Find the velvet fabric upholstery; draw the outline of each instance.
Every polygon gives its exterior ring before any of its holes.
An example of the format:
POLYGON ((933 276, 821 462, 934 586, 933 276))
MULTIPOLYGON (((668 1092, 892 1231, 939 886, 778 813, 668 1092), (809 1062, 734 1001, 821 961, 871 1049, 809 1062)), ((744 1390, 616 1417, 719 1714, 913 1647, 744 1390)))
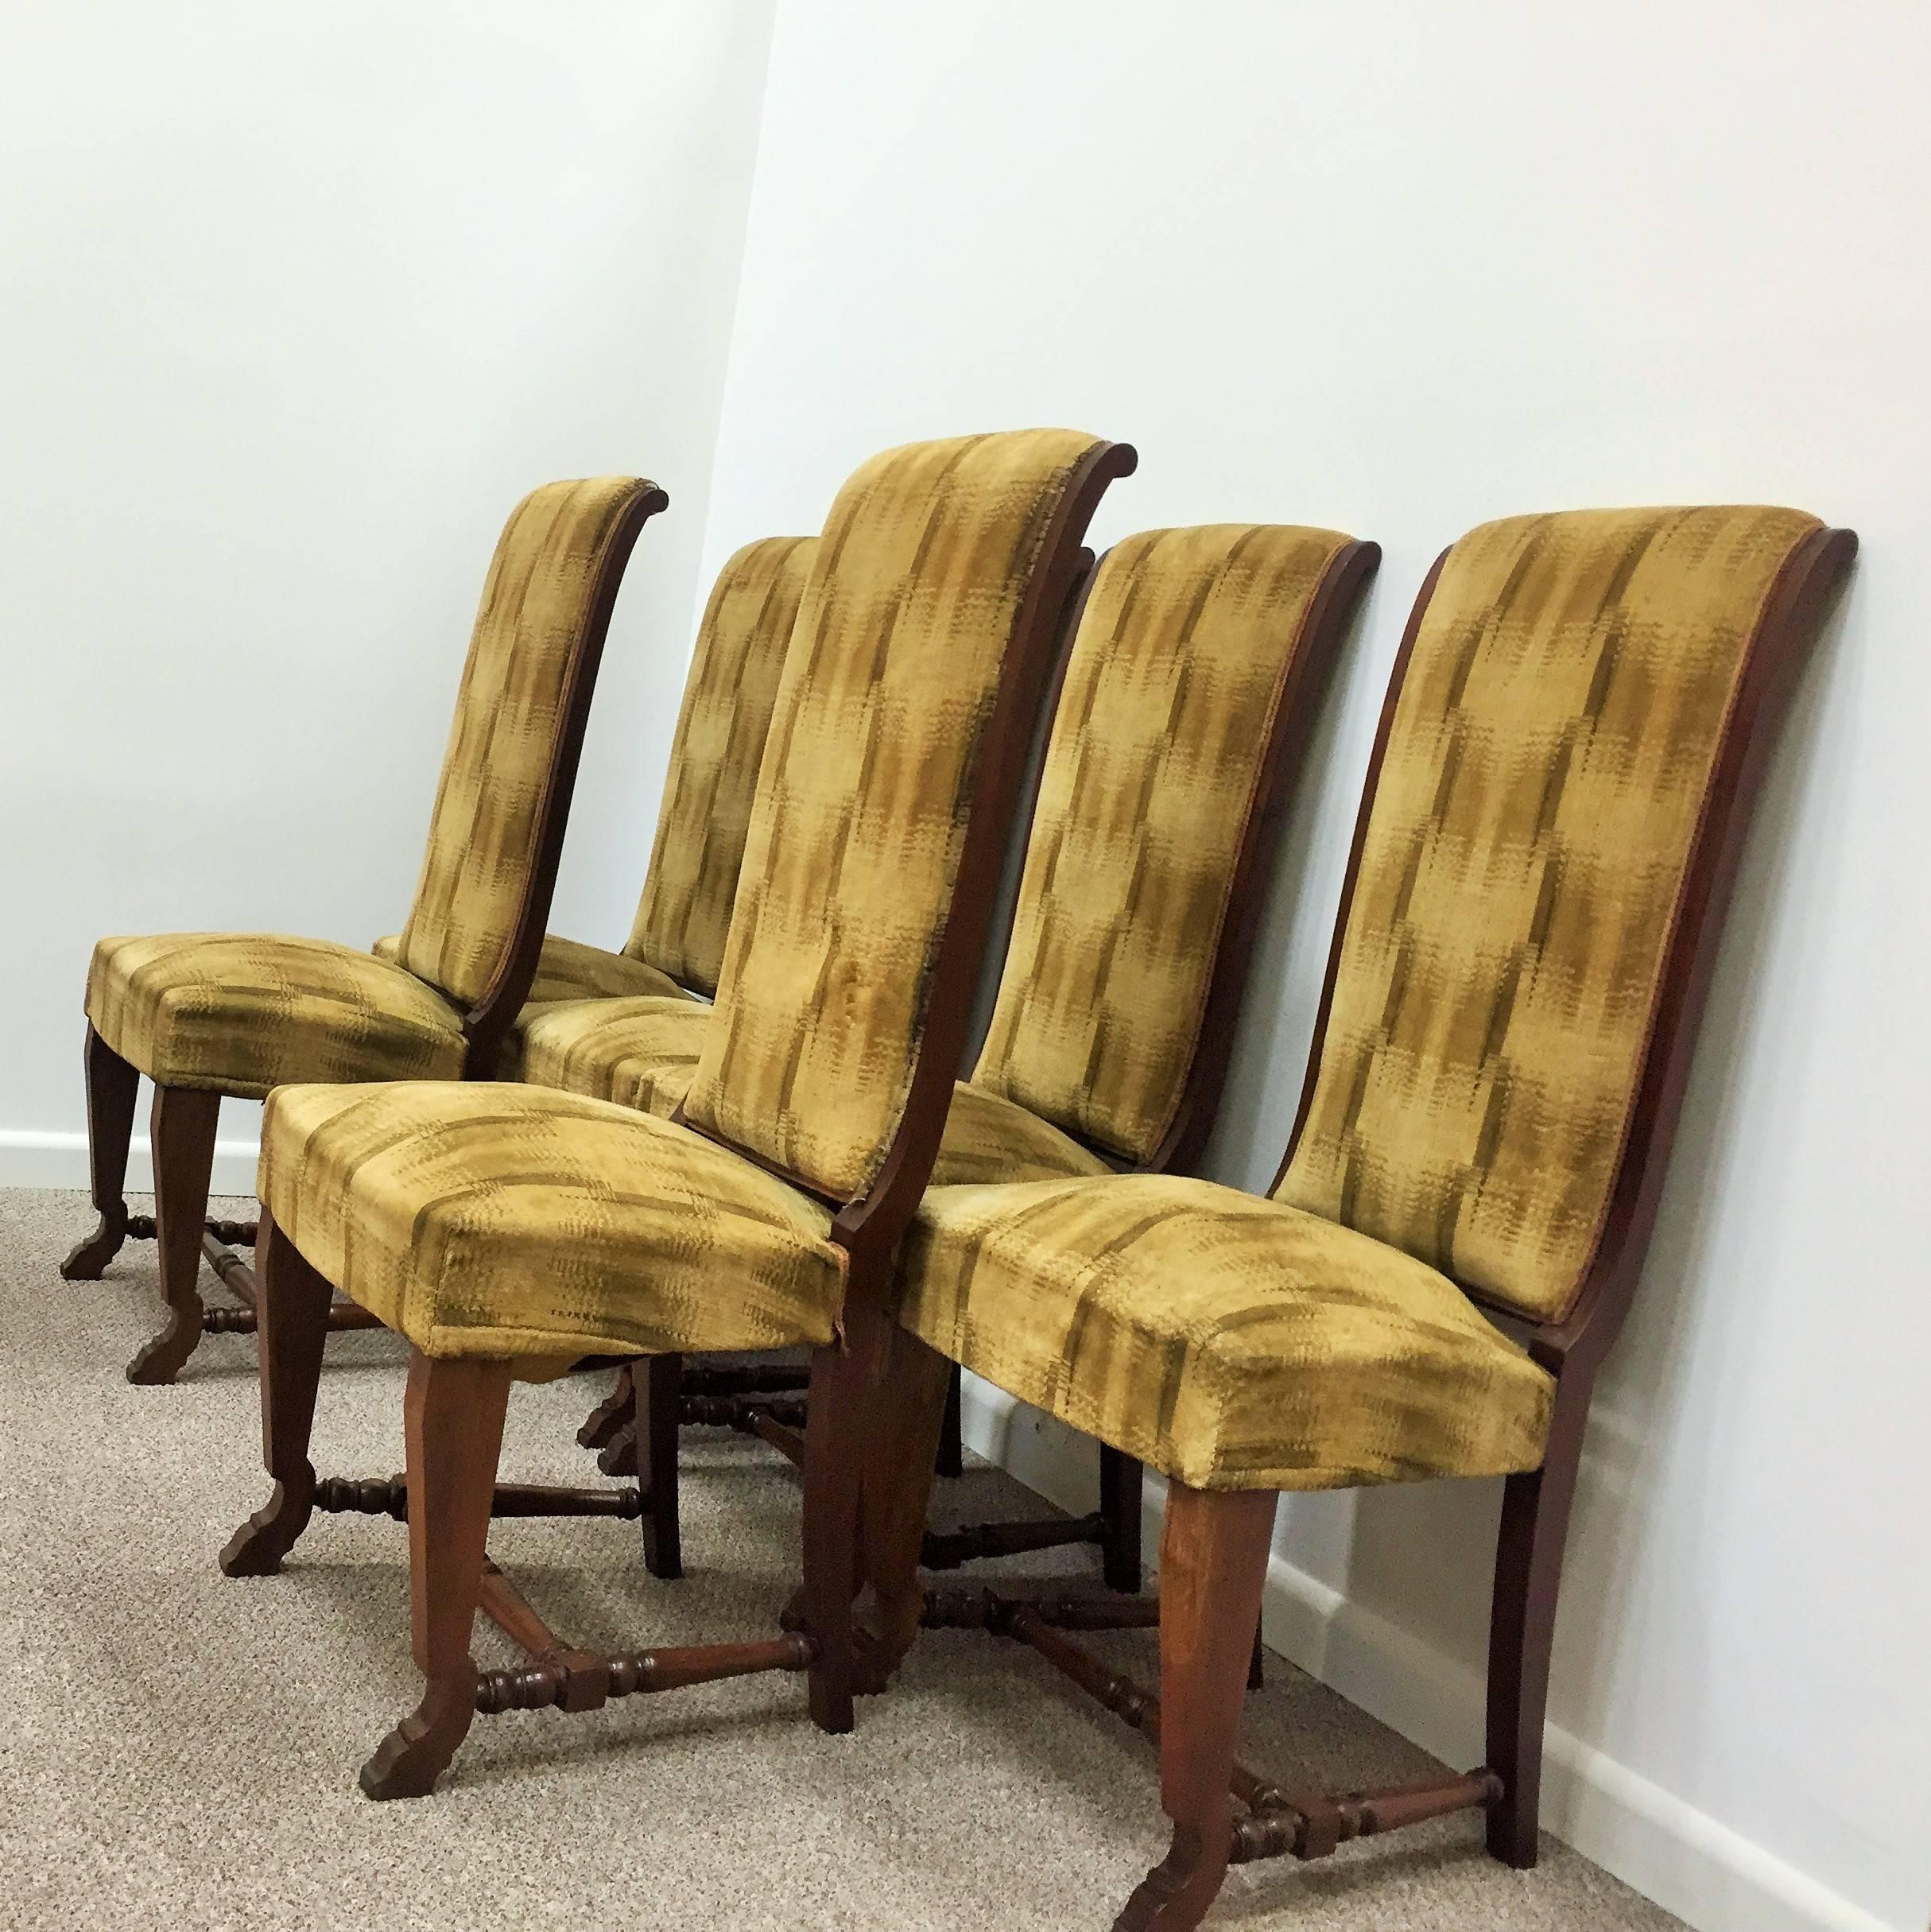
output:
MULTIPOLYGON (((758 770, 789 638, 817 539, 780 537, 749 543, 727 560, 712 590, 696 639, 670 752, 651 862, 631 934, 621 953, 553 934, 545 937, 527 1005, 580 999, 681 996, 692 988, 708 995, 715 988, 758 770)), ((402 935, 379 938, 373 949, 378 957, 400 961, 402 935)))
POLYGON ((860 1195, 878 1170, 899 1124, 923 1035, 927 1002, 964 839, 975 768, 1016 617, 1057 511, 1096 440, 1076 431, 1040 430, 929 442, 886 452, 863 466, 835 500, 804 596, 766 744, 714 1014, 684 1107, 691 1121, 840 1199, 860 1195))
MULTIPOLYGON (((552 933, 545 936, 524 1011, 562 1001, 644 997, 684 997, 682 987, 660 971, 628 956, 552 933)), ((378 958, 394 961, 400 949, 400 934, 378 939, 371 949, 378 958)))
POLYGON ((746 864, 751 903, 734 915, 715 1012, 684 1002, 706 1018, 696 1078, 709 1103, 703 1132, 597 1098, 525 1084, 432 1082, 277 1090, 266 1108, 258 1191, 277 1226, 324 1276, 429 1354, 554 1364, 585 1353, 730 1351, 829 1341, 843 1306, 844 1264, 820 1174, 855 1174, 894 1129, 925 1018, 927 967, 950 909, 960 831, 971 808, 975 765, 1056 510, 1095 441, 1071 432, 1027 432, 895 450, 867 465, 835 502, 787 663, 754 809, 746 864), (844 1160, 793 1184, 722 1139, 747 1114, 754 1158, 767 1146, 844 1160), (768 1052, 789 1038, 793 1049, 779 1106, 770 1106, 768 1052))
POLYGON ((929 1190, 902 1246, 900 1320, 913 1334, 1011 1393, 1196 1488, 1302 1490, 1530 1469, 1540 1465, 1553 1405, 1553 1379, 1482 1317, 1455 1284, 1413 1258, 1318 1217, 1201 1180, 1139 1174, 929 1190))
POLYGON ((715 583, 700 625, 673 742, 646 880, 625 953, 661 973, 672 985, 712 995, 718 984, 764 746, 797 612, 820 544, 815 537, 760 539, 743 547, 726 562, 715 583))
POLYGON ((1128 1163, 1152 1163, 1180 1107, 1192 1065, 1242 844, 1311 606, 1329 568, 1353 540, 1332 530, 1266 525, 1224 525, 1150 531, 1122 540, 1100 561, 1073 645, 1044 764, 1007 958, 987 1036, 971 1081, 1128 1163))
POLYGON ((258 1192, 280 1230, 341 1290, 430 1356, 569 1360, 591 1352, 744 1349, 829 1340, 843 1297, 843 1264, 824 1205, 688 1129, 588 1098, 501 1083, 409 1083, 355 1086, 285 1085, 270 1096, 265 1115, 258 1192))
POLYGON ((503 966, 537 855, 536 845, 576 650, 587 610, 632 505, 649 484, 619 476, 546 484, 529 493, 510 514, 493 558, 459 687, 456 712, 433 809, 422 873, 396 957, 397 964, 465 1007, 479 1003, 503 966))
POLYGON ((959 1081, 955 1086, 932 1179, 933 1185, 998 1181, 1022 1181, 1107 1174, 1113 1171, 1104 1159, 1054 1126, 1014 1102, 970 1083, 959 1081))
POLYGON ((711 1016, 709 1006, 680 996, 571 1001, 541 1007, 527 1007, 512 1035, 502 1071, 504 1077, 615 1103, 665 1118, 673 1112, 688 1091, 711 1016))
POLYGON ((91 1023, 109 1047, 159 1084, 258 1098, 284 1080, 454 1077, 462 1072, 467 1049, 460 1014, 436 991, 397 966, 333 942, 270 934, 185 933, 107 937, 95 946, 87 980, 86 1007, 91 1023))
POLYGON ((1783 565, 1819 524, 1789 509, 1709 507, 1603 511, 1509 519, 1478 528, 1452 547, 1416 635, 1373 800, 1310 1111, 1277 1198, 1375 1236, 1530 1316, 1559 1319, 1572 1304, 1596 1249, 1623 1147, 1680 893, 1751 638, 1783 565))

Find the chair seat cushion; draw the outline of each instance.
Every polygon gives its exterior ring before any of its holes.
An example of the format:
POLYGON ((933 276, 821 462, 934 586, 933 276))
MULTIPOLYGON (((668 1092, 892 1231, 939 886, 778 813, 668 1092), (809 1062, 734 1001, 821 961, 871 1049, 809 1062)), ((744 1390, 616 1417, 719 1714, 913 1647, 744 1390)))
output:
POLYGON ((931 1185, 1014 1182, 1108 1174, 1113 1171, 1104 1159, 1018 1103, 967 1081, 956 1085, 931 1185))
POLYGON ((196 933, 107 937, 96 945, 88 972, 85 1011, 107 1045, 158 1084, 258 1098, 281 1082, 458 1077, 467 1056, 460 1014, 432 988, 401 968, 334 942, 273 934, 196 933))
POLYGON ((667 1118, 685 1096, 700 1055, 712 1009, 688 997, 581 1000, 525 1008, 510 1037, 503 1066, 505 1077, 610 1102, 667 1118))
MULTIPOLYGON (((568 1000, 652 995, 685 997, 683 989, 665 973, 630 956, 553 934, 545 936, 526 1004, 568 1000)), ((401 936, 394 935, 378 939, 372 950, 378 958, 394 961, 397 956, 401 936)))
POLYGON ((506 1083, 414 1083, 351 1087, 286 1086, 272 1096, 265 1116, 258 1191, 278 1228, 333 1285, 431 1356, 567 1360, 591 1353, 698 1352, 828 1342, 843 1305, 843 1251, 829 1240, 833 1210, 720 1146, 667 1121, 587 1097, 506 1083))
POLYGON ((1302 1490, 1531 1469, 1541 1464, 1553 1400, 1553 1379, 1488 1323, 1450 1280, 1403 1253, 1320 1218, 1201 1180, 1127 1174, 1108 1178, 929 1190, 902 1247, 899 1319, 913 1334, 1013 1395, 1196 1488, 1302 1490))

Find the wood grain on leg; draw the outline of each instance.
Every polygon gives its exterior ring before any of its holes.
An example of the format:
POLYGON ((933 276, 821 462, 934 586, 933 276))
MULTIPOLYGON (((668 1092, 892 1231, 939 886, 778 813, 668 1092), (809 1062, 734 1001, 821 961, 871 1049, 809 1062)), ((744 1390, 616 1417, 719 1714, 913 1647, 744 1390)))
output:
POLYGON ((72 1251, 60 1267, 61 1277, 70 1281, 99 1280, 126 1239, 129 1216, 123 1191, 139 1078, 136 1068, 113 1051, 90 1023, 83 1049, 92 1201, 99 1217, 95 1232, 72 1251))
POLYGON ((1162 1804, 1174 1827, 1167 1859, 1148 1874, 1116 1921, 1114 1932, 1188 1932, 1200 1922, 1221 1887, 1228 1860, 1232 1820, 1231 1785, 1239 1724, 1277 1501, 1271 1492, 1208 1492, 1169 1481, 1161 1556, 1161 1754, 1162 1804))
POLYGON ((919 1339, 891 1322, 882 1343, 883 1359, 869 1437, 862 1451, 863 1579, 870 1589, 865 1654, 859 1662, 859 1688, 882 1691, 917 1637, 925 1595, 917 1573, 949 1405, 954 1365, 919 1339))
POLYGON ((157 1086, 150 1121, 161 1285, 168 1313, 164 1326, 138 1352, 126 1371, 130 1382, 148 1386, 170 1383, 202 1338, 203 1305, 198 1289, 204 1229, 221 1096, 211 1091, 157 1086))
POLYGON ((308 1451, 332 1295, 330 1285, 294 1247, 264 1208, 256 1240, 256 1284, 264 1461, 273 1484, 269 1501, 235 1533, 220 1555, 220 1567, 230 1577, 272 1575, 309 1521, 316 1480, 308 1451))
POLYGON ((413 1656, 426 1681, 422 1701, 385 1739, 361 1771, 360 1787, 366 1795, 381 1800, 429 1794, 469 1728, 475 1713, 476 1670, 471 1652, 471 1629, 479 1597, 512 1366, 506 1361, 432 1358, 412 1349, 405 1401, 413 1656))

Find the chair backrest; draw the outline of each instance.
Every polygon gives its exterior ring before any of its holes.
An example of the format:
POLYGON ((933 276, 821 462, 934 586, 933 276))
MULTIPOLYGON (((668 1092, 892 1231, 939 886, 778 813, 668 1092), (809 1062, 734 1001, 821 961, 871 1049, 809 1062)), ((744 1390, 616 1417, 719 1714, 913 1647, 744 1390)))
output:
POLYGON ((857 1201, 886 1166, 914 1088, 933 1077, 922 1049, 954 1041, 942 1080, 949 1090, 964 1019, 942 999, 945 1025, 931 1024, 935 980, 957 952, 948 924, 983 938, 989 909, 953 903, 970 830, 975 861, 989 850, 988 902, 1002 827, 973 824, 983 760, 1016 766, 1007 739, 1022 739, 1030 720, 1011 716, 1016 682, 1037 684, 1059 608, 1041 611, 1042 599, 1063 599, 1085 523, 1107 478, 1131 467, 1131 452, 1072 430, 1031 430, 914 444, 877 456, 851 478, 833 504, 805 592, 765 751, 712 1022, 682 1112, 689 1122, 836 1200, 857 1201))
POLYGON ((1592 511, 1509 519, 1477 528, 1451 548, 1417 607, 1382 719, 1296 1136, 1274 1196, 1404 1249, 1493 1302, 1538 1321, 1561 1321, 1574 1308, 1600 1248, 1650 1074, 1666 975, 1677 978, 1702 925, 1706 824, 1730 818, 1739 752, 1755 720, 1751 661, 1825 538, 1851 539, 1798 511, 1759 506, 1592 511))
POLYGON ((672 746, 649 869, 626 953, 707 995, 715 991, 722 962, 761 759, 789 641, 817 544, 814 537, 773 537, 746 544, 727 561, 716 580, 699 630, 672 746))
POLYGON ((535 489, 512 510, 494 552, 463 669, 418 886, 395 953, 397 963, 474 1013, 485 1007, 514 1015, 533 973, 587 711, 615 596, 642 523, 668 500, 653 483, 620 476, 549 483, 535 489))
POLYGON ((1372 559, 1343 533, 1297 526, 1227 525, 1144 532, 1119 542, 1099 563, 1076 631, 1044 763, 1004 971, 973 1080, 1106 1153, 1145 1167, 1169 1153, 1184 1100, 1215 1100, 1188 1091, 1216 975, 1242 968, 1229 915, 1266 859, 1258 830, 1279 751, 1301 709, 1309 658, 1331 653, 1353 599, 1322 596, 1341 572, 1358 588, 1372 559))

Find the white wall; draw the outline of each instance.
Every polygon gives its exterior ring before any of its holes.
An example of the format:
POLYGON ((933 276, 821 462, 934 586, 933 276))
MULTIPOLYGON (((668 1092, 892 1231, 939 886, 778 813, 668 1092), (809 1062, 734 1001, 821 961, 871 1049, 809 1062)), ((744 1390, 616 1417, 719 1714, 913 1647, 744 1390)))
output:
MULTIPOLYGON (((645 865, 685 652, 770 25, 770 0, 530 6, 511 0, 349 1, 308 9, 222 0, 68 0, 8 10, 0 138, 0 825, 9 1024, 0 1036, 0 1180, 80 1177, 82 983, 91 941, 111 930, 277 928, 366 944, 406 913, 470 624, 497 530, 518 496, 546 478, 636 469, 666 486, 673 506, 645 530, 613 626, 557 901, 562 929, 614 945, 626 930, 645 865)), ((225 1134, 250 1135, 258 1110, 231 1108, 225 1134)))
MULTIPOLYGON (((1373 715, 1409 600, 1435 550, 1479 518, 1526 510, 1642 501, 1787 500, 1863 532, 1859 573, 1796 708, 1743 882, 1645 1293, 1597 1406, 1558 1649, 1558 1826, 1702 1926, 1924 1926, 1931 1903, 1931 1427, 1925 1418, 1931 1005, 1921 993, 1931 925, 1920 850, 1931 813, 1927 342, 1931 340, 1931 14, 1915 0, 1590 7, 1359 0, 1078 7, 1002 0, 945 10, 820 0, 780 9, 704 553, 712 564, 751 534, 811 526, 845 471, 875 446, 930 433, 1063 421, 1137 442, 1143 467, 1104 507, 1098 533, 1225 517, 1324 522, 1380 539, 1387 559, 1300 795, 1212 1171, 1264 1185, 1289 1129, 1373 715)), ((1479 1487, 1297 1502, 1283 1511, 1277 1628, 1350 1687, 1468 1761, 1495 1495, 1479 1487)))

